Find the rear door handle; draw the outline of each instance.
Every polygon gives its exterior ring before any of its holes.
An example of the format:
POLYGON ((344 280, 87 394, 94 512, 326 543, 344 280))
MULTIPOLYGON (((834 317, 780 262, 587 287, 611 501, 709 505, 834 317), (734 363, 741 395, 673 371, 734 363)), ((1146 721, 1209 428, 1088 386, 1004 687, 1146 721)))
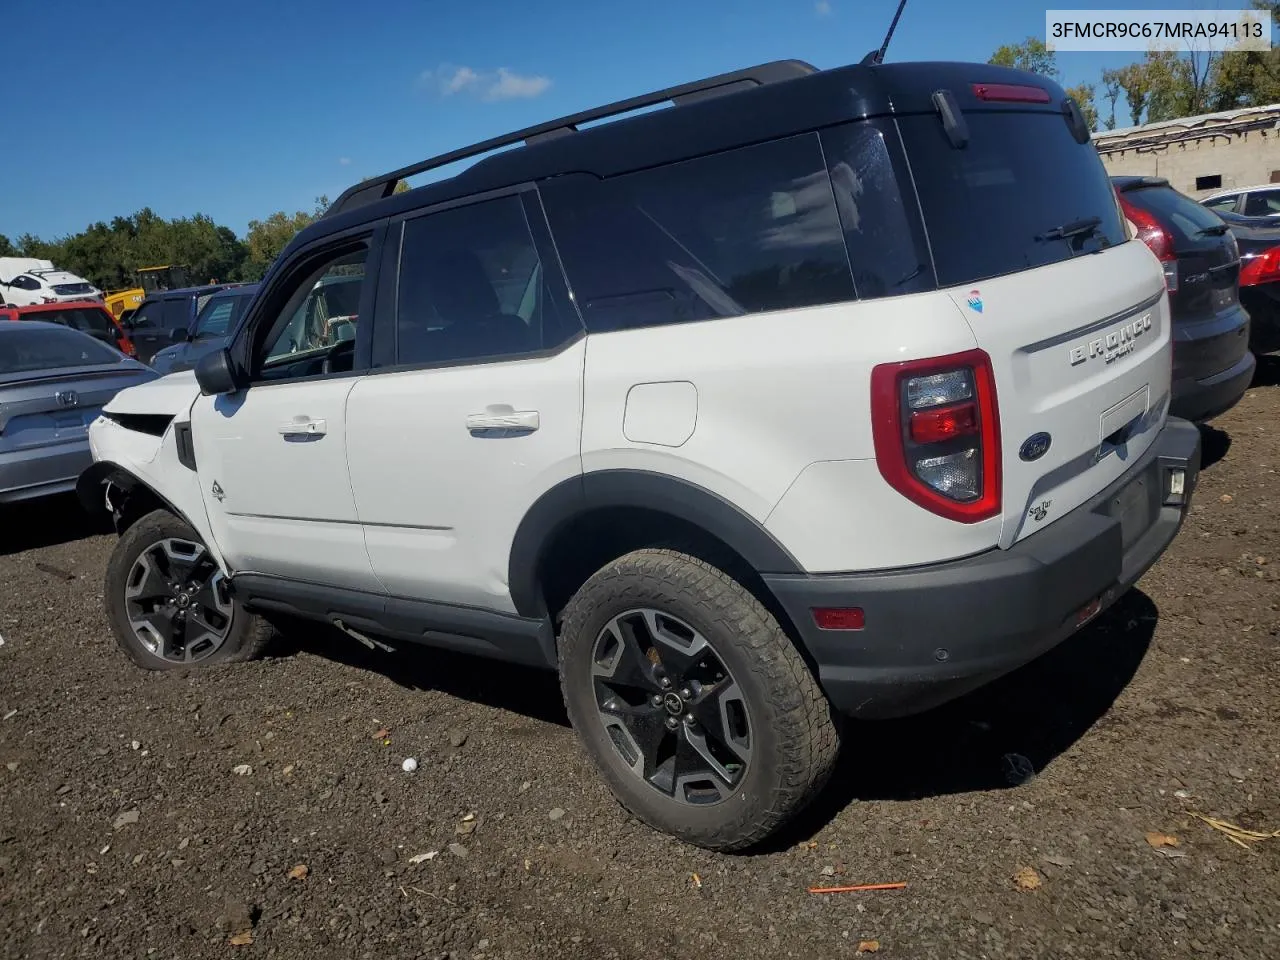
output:
POLYGON ((472 414, 466 418, 466 428, 473 436, 514 436, 533 432, 540 428, 540 416, 538 411, 516 411, 508 405, 490 405, 484 413, 472 414))
POLYGON ((292 421, 280 425, 278 429, 281 436, 290 437, 323 436, 327 431, 325 419, 315 419, 300 417, 292 421))

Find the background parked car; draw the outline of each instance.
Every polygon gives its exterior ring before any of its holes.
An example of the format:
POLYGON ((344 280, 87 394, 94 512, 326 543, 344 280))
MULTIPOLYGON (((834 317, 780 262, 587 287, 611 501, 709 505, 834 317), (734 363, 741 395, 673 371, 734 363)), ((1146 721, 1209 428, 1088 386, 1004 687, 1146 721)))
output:
POLYGON ((1271 217, 1280 218, 1280 184, 1267 184, 1249 187, 1234 188, 1213 194, 1199 201, 1205 206, 1217 213, 1230 212, 1252 217, 1271 217))
POLYGON ((1280 219, 1252 218, 1227 213, 1219 214, 1227 223, 1237 242, 1241 259, 1239 299, 1250 316, 1250 350, 1257 355, 1280 350, 1280 219))
POLYGON ((73 301, 62 303, 0 307, 0 319, 15 321, 20 320, 35 320, 64 325, 83 332, 115 347, 128 356, 136 356, 136 349, 120 325, 100 301, 73 301))
POLYGON ((0 324, 0 504, 73 490, 79 474, 92 463, 87 428, 98 416, 102 406, 123 389, 157 378, 155 372, 96 338, 64 325, 32 321, 0 324))
POLYGON ((51 261, 26 258, 0 258, 0 304, 23 305, 50 303, 102 298, 102 291, 84 279, 67 271, 56 268, 51 261))
POLYGON ((1165 178, 1125 176, 1111 178, 1126 216, 1138 230, 1138 234, 1163 264, 1173 323, 1174 358, 1171 414, 1200 422, 1223 413, 1238 402, 1251 382, 1257 362, 1249 349, 1249 316, 1240 303, 1238 288, 1240 264, 1236 241, 1226 223, 1213 212, 1173 189, 1165 178))
POLYGON ((124 319, 124 325, 136 349, 137 359, 148 364, 159 350, 185 338, 194 319, 213 294, 230 286, 229 283, 160 291, 147 296, 137 310, 124 319))
POLYGON ((163 374, 190 369, 201 356, 225 345, 258 288, 258 284, 246 284, 226 289, 214 294, 208 299, 188 329, 185 338, 158 351, 153 357, 151 363, 154 369, 163 374))

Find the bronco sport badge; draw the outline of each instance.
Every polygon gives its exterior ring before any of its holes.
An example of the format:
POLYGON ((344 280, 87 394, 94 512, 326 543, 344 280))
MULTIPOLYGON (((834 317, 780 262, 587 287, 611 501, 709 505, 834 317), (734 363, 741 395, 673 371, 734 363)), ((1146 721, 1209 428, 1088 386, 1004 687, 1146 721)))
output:
POLYGON ((1070 364, 1075 366, 1097 357, 1102 357, 1107 365, 1131 353, 1136 349, 1136 340, 1152 328, 1152 316, 1149 312, 1124 324, 1104 336, 1070 348, 1070 364))

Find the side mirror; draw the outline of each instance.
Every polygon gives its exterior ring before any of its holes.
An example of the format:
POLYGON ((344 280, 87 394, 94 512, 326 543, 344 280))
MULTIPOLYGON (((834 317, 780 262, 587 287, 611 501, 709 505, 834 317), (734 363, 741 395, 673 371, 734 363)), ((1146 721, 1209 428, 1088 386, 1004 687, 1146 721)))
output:
POLYGON ((183 328, 176 328, 170 331, 170 338, 172 343, 179 343, 189 340, 187 330, 183 328))
POLYGON ((236 392, 240 387, 240 379, 229 350, 224 348, 207 353, 199 359, 195 366, 195 377, 204 395, 215 395, 236 392))

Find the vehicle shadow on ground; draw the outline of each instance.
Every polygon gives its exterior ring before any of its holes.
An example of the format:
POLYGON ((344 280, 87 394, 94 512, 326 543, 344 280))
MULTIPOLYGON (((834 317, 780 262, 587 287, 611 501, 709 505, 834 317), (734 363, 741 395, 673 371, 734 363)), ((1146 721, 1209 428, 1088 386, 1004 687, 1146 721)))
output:
MULTIPOLYGON (((1096 622, 1029 665, 961 699, 919 716, 900 720, 851 722, 846 729, 844 750, 828 787, 809 809, 759 852, 775 852, 807 839, 855 801, 911 799, 1013 787, 1020 782, 1006 755, 1018 754, 1038 773, 1081 738, 1108 710, 1133 677, 1151 643, 1158 611, 1147 595, 1133 589, 1096 622)), ((409 689, 432 689, 476 703, 560 725, 568 725, 555 674, 407 644, 392 654, 371 650, 332 627, 301 623, 284 625, 275 653, 284 656, 305 653, 380 674, 409 689)))
POLYGON ((1225 457, 1231 446, 1232 441, 1229 433, 1204 423, 1197 425, 1201 438, 1202 447, 1201 456, 1201 469, 1207 469, 1215 465, 1225 457))
POLYGON ((272 652, 274 656, 289 656, 299 653, 308 653, 348 666, 377 673, 410 690, 437 690, 452 696, 493 708, 511 711, 545 722, 569 726, 555 673, 398 641, 389 641, 395 649, 394 653, 371 649, 330 625, 306 622, 280 623, 280 631, 272 652))
POLYGON ((1157 608, 1145 594, 1133 589, 1099 620, 1034 662, 961 699, 916 717, 893 721, 851 722, 846 729, 842 754, 830 784, 818 800, 767 848, 775 851, 808 839, 853 802, 871 800, 908 800, 973 791, 986 791, 1016 787, 1029 772, 1021 759, 1006 759, 1011 753, 1026 759, 1036 774, 1081 738, 1105 715, 1136 672, 1150 644, 1156 624, 1157 608))
POLYGON ((1251 384, 1252 387, 1271 387, 1280 385, 1280 354, 1257 356, 1257 364, 1254 377, 1251 384))
POLYGON ((0 506, 0 556, 15 554, 23 551, 54 546, 92 536, 111 533, 112 527, 109 518, 104 515, 99 518, 89 517, 75 496, 68 494, 0 506))

